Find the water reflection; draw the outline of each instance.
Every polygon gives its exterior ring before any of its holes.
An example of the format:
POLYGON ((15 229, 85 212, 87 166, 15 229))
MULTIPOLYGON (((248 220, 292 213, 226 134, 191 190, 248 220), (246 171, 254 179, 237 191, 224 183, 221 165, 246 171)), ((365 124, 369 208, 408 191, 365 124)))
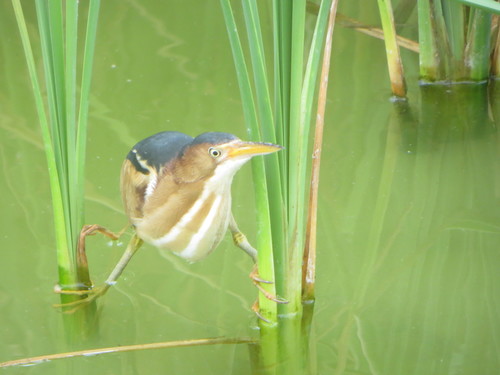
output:
MULTIPOLYGON (((369 374, 496 373, 500 365, 498 356, 500 259, 498 139, 499 93, 494 86, 454 86, 442 90, 412 87, 410 102, 390 103, 385 73, 385 62, 379 45, 349 29, 336 29, 335 52, 324 149, 319 211, 317 300, 308 342, 310 355, 304 371, 321 374, 365 373, 369 374)), ((125 222, 118 193, 119 168, 129 146, 146 135, 163 130, 180 130, 194 135, 211 129, 245 135, 232 59, 219 9, 208 2, 204 7, 197 2, 143 2, 104 1, 90 119, 87 220, 119 230, 125 222), (179 43, 170 44, 166 38, 172 34, 179 43), (174 61, 164 53, 168 45, 174 61)), ((0 14, 3 36, 0 51, 5 74, 0 75, 0 158, 1 162, 0 199, 3 248, 0 265, 1 357, 6 360, 60 351, 60 316, 50 305, 58 300, 52 293, 55 276, 50 200, 43 154, 39 145, 39 132, 16 30, 9 3, 2 2, 0 14)), ((258 336, 250 306, 256 294, 246 275, 252 263, 233 248, 229 237, 211 257, 202 263, 190 265, 175 259, 164 260, 153 248, 142 249, 114 290, 100 304, 100 346, 219 336, 258 336)), ((112 368, 123 374, 163 373, 250 374, 254 370, 247 348, 226 346, 141 353, 77 360, 70 365, 44 364, 36 366, 38 373, 104 372, 112 368)), ((233 187, 235 214, 252 241, 255 237, 254 218, 244 213, 253 211, 249 169, 238 175, 233 187)), ((121 254, 122 248, 107 248, 105 240, 89 243, 89 260, 95 281, 102 280, 121 254)), ((366 5, 360 12, 377 14, 366 5)), ((293 338, 290 346, 305 343, 293 338)))

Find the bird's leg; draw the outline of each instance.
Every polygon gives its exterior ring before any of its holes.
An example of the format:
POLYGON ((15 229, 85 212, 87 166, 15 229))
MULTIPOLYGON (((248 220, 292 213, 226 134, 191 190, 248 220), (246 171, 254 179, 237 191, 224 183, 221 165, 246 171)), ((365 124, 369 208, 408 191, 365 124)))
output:
POLYGON ((105 293, 111 286, 115 284, 125 268, 133 256, 142 245, 143 241, 135 233, 129 243, 124 253, 117 264, 112 271, 101 288, 102 290, 101 295, 105 293))
MULTIPOLYGON (((129 226, 130 225, 125 226, 119 233, 115 233, 97 224, 90 225, 84 225, 81 230, 78 241, 76 262, 77 266, 77 272, 87 273, 88 267, 88 263, 86 253, 86 237, 100 233, 108 237, 114 241, 118 240, 129 226)), ((92 285, 81 285, 76 287, 85 289, 66 289, 56 284, 55 290, 57 293, 64 294, 82 295, 87 294, 92 285)))
POLYGON ((274 295, 266 290, 262 287, 261 283, 272 284, 272 281, 264 280, 260 277, 258 273, 257 258, 257 251, 248 241, 246 237, 239 229, 233 215, 231 214, 229 225, 229 228, 232 234, 233 240, 236 246, 240 247, 244 251, 253 259, 254 265, 251 272, 249 276, 253 283, 263 294, 266 298, 273 301, 277 303, 287 303, 289 302, 274 295))
POLYGON ((232 234, 232 237, 235 244, 237 246, 247 253, 252 259, 255 264, 257 263, 257 250, 251 246, 246 237, 239 229, 233 215, 231 214, 229 225, 229 228, 232 234))
MULTIPOLYGON (((54 305, 57 307, 75 307, 75 309, 69 310, 65 310, 65 312, 72 312, 81 305, 86 304, 105 294, 112 285, 116 284, 117 280, 135 253, 141 246, 143 242, 136 234, 134 234, 122 256, 102 286, 95 288, 91 290, 83 291, 79 294, 87 294, 87 297, 83 299, 65 304, 54 305)), ((66 293, 63 290, 62 293, 66 293)))

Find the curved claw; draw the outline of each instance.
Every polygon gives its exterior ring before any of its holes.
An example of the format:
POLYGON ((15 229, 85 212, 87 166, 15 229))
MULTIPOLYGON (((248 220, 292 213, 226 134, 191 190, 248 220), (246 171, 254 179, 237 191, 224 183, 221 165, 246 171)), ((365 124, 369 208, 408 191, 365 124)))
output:
POLYGON ((254 266, 249 276, 253 283, 266 298, 277 303, 282 304, 287 304, 288 302, 287 300, 280 297, 274 295, 263 288, 260 284, 262 283, 269 284, 273 284, 273 282, 271 281, 260 278, 258 271, 257 265, 254 265, 254 266))
POLYGON ((259 304, 257 299, 252 305, 251 310, 255 313, 258 318, 259 319, 267 323, 271 324, 271 322, 263 317, 260 313, 259 310, 259 304))

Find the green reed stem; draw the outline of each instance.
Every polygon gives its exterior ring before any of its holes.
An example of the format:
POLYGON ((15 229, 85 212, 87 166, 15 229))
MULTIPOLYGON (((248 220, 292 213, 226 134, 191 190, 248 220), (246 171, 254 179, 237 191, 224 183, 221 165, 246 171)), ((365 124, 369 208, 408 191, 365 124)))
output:
POLYGON ((403 69, 399 47, 397 40, 396 30, 392 7, 391 0, 378 0, 378 4, 384 36, 387 60, 392 92, 395 96, 402 97, 406 97, 406 86, 404 76, 403 69))
MULTIPOLYGON (((292 26, 291 22, 292 6, 292 2, 288 1, 273 1, 273 26, 274 80, 274 89, 275 95, 274 108, 277 138, 277 142, 288 149, 289 145, 289 137, 287 125, 290 119, 290 85, 291 63, 291 35, 292 26)), ((288 160, 285 153, 278 154, 281 167, 281 180, 284 182, 288 180, 288 160)), ((287 209, 288 205, 287 201, 288 195, 287 184, 283 182, 283 187, 284 208, 287 209)), ((284 216, 287 217, 286 211, 284 216)))
POLYGON ((418 3, 418 18, 419 32, 420 54, 420 78, 429 81, 433 81, 443 79, 444 74, 443 57, 440 53, 440 48, 442 48, 437 37, 438 32, 436 26, 436 17, 435 10, 433 6, 434 3, 429 0, 420 0, 418 3))
POLYGON ((500 73, 500 30, 497 29, 496 32, 495 38, 495 43, 492 54, 491 70, 491 74, 494 76, 498 76, 500 73))
POLYGON ((485 12, 479 9, 472 9, 470 15, 470 22, 468 38, 468 43, 465 52, 465 63, 469 78, 476 81, 487 79, 489 74, 491 27, 491 14, 485 12))
MULTIPOLYGON (((97 28, 99 12, 101 0, 90 0, 87 21, 87 25, 84 46, 83 65, 81 78, 80 99, 78 109, 75 155, 76 153, 76 170, 77 172, 75 185, 78 189, 76 195, 83 198, 85 194, 84 190, 85 184, 85 168, 88 121, 88 114, 93 61, 97 32, 97 28)), ((81 199, 76 207, 77 212, 80 212, 80 219, 83 223, 84 213, 84 200, 81 199)))
POLYGON ((448 1, 440 1, 420 0, 418 3, 419 17, 420 62, 420 72, 423 79, 429 81, 479 81, 487 79, 490 75, 491 35, 491 13, 500 13, 500 5, 494 1, 480 0, 464 1, 460 0, 448 1), (469 5, 474 8, 465 8, 463 4, 469 5))
POLYGON ((465 39, 466 29, 465 19, 466 19, 465 9, 460 3, 452 1, 447 1, 442 3, 444 20, 445 21, 448 38, 450 53, 451 75, 452 79, 462 79, 466 74, 464 70, 464 53, 466 41, 465 39))
MULTIPOLYGON (((264 140, 272 142, 276 142, 276 128, 273 116, 273 109, 271 99, 269 82, 266 71, 266 63, 263 40, 259 18, 257 4, 255 0, 243 0, 243 9, 249 45, 250 58, 254 79, 255 94, 257 106, 257 112, 259 116, 261 133, 264 140)), ((281 174, 278 154, 272 154, 265 157, 265 166, 268 194, 268 205, 271 213, 270 218, 272 236, 273 250, 274 276, 272 280, 276 280, 276 289, 278 294, 282 294, 281 286, 282 274, 280 265, 284 262, 282 251, 285 247, 285 234, 286 228, 284 224, 281 174)), ((264 261, 270 260, 266 255, 264 261)))
MULTIPOLYGON (((304 67, 306 0, 273 0, 273 69, 267 69, 262 31, 259 19, 256 0, 242 0, 247 35, 249 43, 248 52, 253 78, 252 86, 229 0, 221 0, 222 7, 233 53, 243 104, 243 108, 252 139, 260 140, 260 134, 265 141, 278 141, 287 148, 282 152, 264 157, 265 167, 260 158, 254 161, 254 176, 259 221, 258 262, 260 276, 264 279, 274 280, 274 284, 266 284, 267 290, 276 292, 287 300, 287 304, 276 304, 259 295, 260 313, 270 324, 260 321, 260 372, 268 374, 291 373, 304 373, 306 358, 307 337, 302 337, 301 325, 302 315, 302 259, 305 243, 305 217, 308 212, 306 198, 309 185, 307 171, 311 158, 309 152, 310 126, 322 52, 331 0, 323 0, 317 18, 306 65, 304 67), (267 78, 267 71, 275 72, 272 82, 267 78), (274 89, 274 98, 271 102, 271 82, 274 89)), ((326 87, 322 85, 323 98, 319 102, 324 104, 326 97, 326 87)), ((308 269, 314 273, 314 265, 308 269)))
MULTIPOLYGON (((256 200, 257 212, 257 223, 259 230, 259 235, 257 241, 259 273, 260 277, 266 280, 274 281, 273 240, 271 228, 271 219, 269 205, 269 198, 267 186, 267 181, 265 177, 265 166, 263 158, 254 158, 252 161, 252 167, 254 178, 254 188, 256 200)), ((256 106, 254 100, 248 71, 237 27, 229 0, 221 0, 221 4, 235 63, 236 72, 241 94, 244 114, 250 137, 254 140, 261 140, 260 129, 258 123, 256 106)), ((259 305, 260 313, 268 322, 275 323, 277 319, 277 307, 275 302, 269 300, 259 293, 259 305)), ((271 284, 263 284, 263 286, 269 293, 276 294, 275 283, 271 284)))
MULTIPOLYGON (((70 236, 73 241, 75 241, 83 224, 83 211, 80 211, 76 208, 83 208, 83 195, 78 193, 80 189, 77 178, 78 174, 77 168, 71 167, 76 165, 76 153, 74 147, 76 147, 76 98, 77 40, 78 12, 77 2, 73 1, 66 1, 65 34, 64 41, 65 45, 61 46, 64 51, 64 86, 65 120, 62 128, 66 129, 66 139, 62 141, 67 147, 71 147, 73 150, 66 150, 68 170, 67 170, 69 205, 70 209, 71 231, 70 236)), ((90 280, 86 280, 87 285, 91 285, 90 280)), ((76 247, 76 241, 72 245, 76 247)))
POLYGON ((302 110, 301 106, 304 62, 304 44, 306 5, 306 0, 298 0, 293 2, 293 8, 291 18, 292 29, 291 34, 291 67, 289 80, 290 84, 290 122, 286 128, 289 135, 288 164, 289 168, 288 175, 288 223, 289 227, 287 245, 284 254, 286 272, 284 276, 285 291, 284 296, 290 303, 281 307, 282 312, 286 314, 301 312, 300 288, 297 288, 297 279, 300 275, 297 262, 301 261, 305 234, 301 231, 304 225, 303 196, 305 180, 303 174, 304 168, 303 163, 304 153, 308 150, 303 148, 304 126, 302 120, 302 110))
POLYGON ((277 0, 273 1, 273 49, 274 77, 272 81, 268 80, 264 43, 256 0, 242 0, 242 4, 248 42, 248 53, 254 84, 250 82, 249 73, 229 0, 220 0, 223 11, 235 62, 245 115, 252 139, 283 143, 287 150, 265 157, 265 167, 254 167, 254 171, 261 173, 265 170, 265 179, 256 174, 256 195, 259 219, 259 272, 261 277, 276 283, 266 286, 289 302, 272 308, 267 299, 259 298, 261 314, 274 323, 277 318, 276 312, 284 314, 300 314, 302 310, 301 298, 302 270, 302 258, 305 240, 305 214, 307 210, 306 196, 308 188, 307 167, 310 162, 309 145, 312 108, 315 96, 323 45, 331 0, 322 1, 313 36, 306 66, 304 67, 306 0, 291 1, 277 0), (274 99, 271 100, 271 83, 274 88, 274 99), (271 232, 263 226, 270 224, 271 232))
POLYGON ((307 207, 306 200, 308 185, 307 166, 310 162, 310 156, 308 150, 313 101, 316 93, 317 80, 319 69, 331 0, 325 0, 321 3, 309 52, 309 56, 304 73, 302 74, 304 43, 303 36, 301 39, 299 29, 304 35, 305 3, 294 2, 294 9, 294 31, 292 39, 292 66, 291 89, 290 143, 294 146, 289 149, 289 229, 289 250, 287 259, 288 271, 286 282, 287 292, 285 296, 291 303, 282 307, 283 313, 295 313, 301 311, 301 300, 302 260, 305 243, 305 227, 307 207))
POLYGON ((53 210, 54 216, 54 223, 56 236, 57 256, 59 271, 59 282, 64 285, 71 285, 76 282, 72 268, 72 259, 70 255, 69 246, 66 235, 67 222, 65 219, 63 198, 55 153, 51 135, 51 130, 43 101, 43 97, 37 74, 36 66, 22 8, 19 0, 12 0, 12 3, 19 29, 22 43, 27 63, 30 79, 34 93, 35 104, 39 118, 46 157, 48 166, 53 210))
MULTIPOLYGON (((84 289, 92 284, 86 264, 79 264, 77 253, 78 236, 83 223, 85 150, 88 104, 93 54, 99 5, 100 0, 89 0, 89 6, 82 79, 79 83, 77 77, 78 53, 78 17, 79 3, 75 0, 61 1, 51 1, 39 0, 35 1, 45 80, 46 95, 39 84, 35 62, 21 6, 19 0, 12 0, 28 65, 28 69, 32 83, 47 159, 53 206, 59 276, 59 283, 63 289, 84 289), (78 86, 82 88, 79 107, 77 106, 78 86), (45 111, 44 97, 47 98, 48 117, 45 111)), ((71 321, 65 318, 70 338, 81 337, 89 332, 94 322, 93 311, 96 305, 91 305, 71 321)), ((61 303, 70 302, 81 297, 61 294, 61 303)))

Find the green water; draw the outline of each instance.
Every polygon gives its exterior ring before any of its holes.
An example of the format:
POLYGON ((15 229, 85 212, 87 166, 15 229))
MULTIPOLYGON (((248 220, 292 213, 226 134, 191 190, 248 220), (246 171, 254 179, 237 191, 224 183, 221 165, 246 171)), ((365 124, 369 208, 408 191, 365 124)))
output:
MULTIPOLYGON (((336 28, 320 190, 318 246, 317 299, 310 340, 309 372, 319 374, 497 374, 500 370, 500 204, 499 133, 494 121, 500 114, 498 93, 481 88, 419 89, 416 83, 417 59, 411 52, 403 53, 410 85, 410 104, 391 103, 382 43, 348 29, 336 28), (489 106, 474 104, 479 99, 489 106)), ((118 230, 127 222, 121 210, 118 181, 121 161, 136 141, 161 130, 178 130, 194 135, 210 130, 229 131, 245 139, 245 129, 231 55, 218 1, 106 1, 102 4, 91 101, 88 152, 86 221, 118 230)), ((51 292, 57 278, 48 178, 30 86, 10 2, 0 2, 0 195, 2 248, 0 266, 0 361, 66 351, 61 316, 52 306, 59 298, 51 292)), ((259 337, 250 307, 257 295, 247 276, 252 262, 226 238, 214 254, 201 263, 189 264, 146 245, 133 260, 116 286, 99 303, 100 315, 98 347, 222 336, 233 337, 246 336, 259 337)), ((91 373, 110 374, 252 374, 251 355, 245 344, 157 350, 71 359, 22 368, 3 369, 5 374, 54 374, 91 373)), ((251 241, 255 237, 250 166, 240 171, 233 185, 234 214, 251 241)), ((112 246, 98 236, 88 241, 89 262, 95 283, 102 282, 119 257, 124 246, 112 246)), ((377 25, 375 7, 343 2, 339 11, 377 25)), ((24 7, 34 29, 34 12, 27 0, 24 7)))

